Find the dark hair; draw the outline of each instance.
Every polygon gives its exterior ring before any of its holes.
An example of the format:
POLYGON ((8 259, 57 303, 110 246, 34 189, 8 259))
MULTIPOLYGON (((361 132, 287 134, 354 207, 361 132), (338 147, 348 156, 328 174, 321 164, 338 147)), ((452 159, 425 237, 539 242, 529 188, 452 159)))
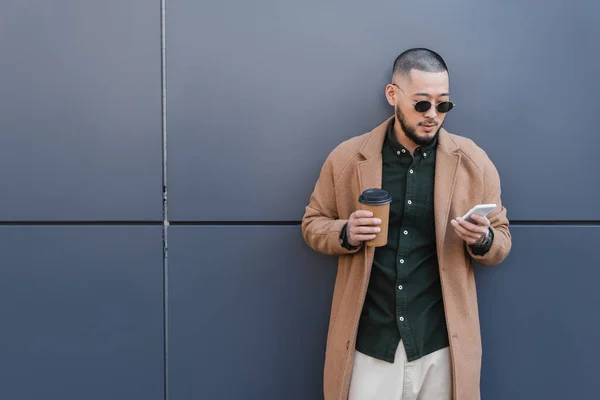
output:
POLYGON ((395 61, 393 67, 393 75, 405 76, 409 76, 411 70, 414 69, 426 72, 442 72, 448 70, 445 62, 441 56, 434 51, 424 48, 413 48, 405 51, 398 56, 395 61))

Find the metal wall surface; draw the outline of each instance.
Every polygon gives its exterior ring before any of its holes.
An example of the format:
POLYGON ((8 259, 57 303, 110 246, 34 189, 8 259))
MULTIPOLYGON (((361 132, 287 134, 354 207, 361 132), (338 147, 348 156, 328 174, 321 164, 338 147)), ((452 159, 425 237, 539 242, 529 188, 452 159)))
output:
POLYGON ((103 1, 31 0, 3 4, 0 20, 0 174, 3 187, 0 220, 0 317, 4 323, 0 338, 0 397, 15 400, 144 399, 303 400, 322 399, 322 370, 336 259, 312 252, 301 239, 299 222, 325 157, 339 142, 372 129, 392 113, 383 96, 394 58, 407 47, 424 46, 439 50, 450 66, 452 94, 457 107, 447 118, 446 129, 473 139, 488 152, 500 172, 514 239, 513 254, 499 267, 477 269, 484 350, 482 400, 595 398, 593 358, 600 350, 594 339, 600 335, 600 323, 593 309, 599 259, 593 248, 600 235, 600 175, 595 156, 600 149, 593 109, 600 86, 595 69, 600 59, 595 41, 600 35, 600 3, 593 0, 480 2, 475 0, 406 2, 345 0, 291 2, 107 0, 103 1), (163 172, 167 172, 168 208, 163 210, 163 172), (163 170, 162 146, 166 146, 169 162, 163 170))
POLYGON ((169 261, 170 267, 169 290, 169 347, 170 399, 242 399, 246 400, 285 399, 295 400, 318 399, 322 397, 322 366, 324 361, 325 343, 335 270, 335 260, 315 253, 305 246, 298 226, 174 226, 169 231, 169 261), (198 251, 199 242, 206 249, 217 251, 198 251))
POLYGON ((393 59, 405 48, 424 45, 440 52, 447 60, 451 74, 451 91, 458 108, 448 115, 446 126, 450 131, 472 138, 490 154, 503 178, 504 199, 513 220, 600 220, 600 187, 595 156, 600 150, 600 141, 596 139, 595 95, 600 89, 595 70, 600 58, 594 41, 600 36, 600 5, 596 0, 504 2, 482 2, 478 0, 406 2, 388 0, 364 1, 308 1, 284 4, 275 0, 258 2, 171 0, 167 14, 170 215, 173 220, 200 221, 298 221, 325 156, 338 142, 371 129, 393 112, 384 99, 384 85, 389 82, 393 59), (219 193, 218 202, 206 192, 219 193))
POLYGON ((163 351, 163 302, 161 234, 160 227, 134 226, 2 226, 0 230, 0 251, 2 274, 0 281, 0 343, 0 398, 15 400, 73 400, 77 399, 96 400, 163 399, 164 356, 163 351))
POLYGON ((0 15, 0 175, 3 202, 0 211, 0 221, 36 221, 161 220, 161 120, 160 9, 157 4, 142 0, 58 1, 30 0, 3 3, 0 15))
MULTIPOLYGON (((307 303, 323 325, 328 317, 332 258, 309 264, 314 287, 310 296, 289 297, 287 303, 280 300, 282 249, 296 255, 303 246, 290 250, 285 226, 264 226, 299 222, 325 156, 341 141, 372 129, 391 113, 383 94, 395 56, 407 47, 424 46, 438 50, 450 65, 451 89, 457 107, 447 118, 446 129, 474 139, 493 159, 502 177, 503 199, 514 225, 515 251, 502 266, 478 270, 484 353, 482 399, 557 399, 567 397, 568 383, 590 375, 592 358, 600 349, 587 339, 586 345, 561 343, 600 335, 600 324, 589 316, 588 296, 581 286, 594 281, 598 259, 591 251, 577 252, 579 238, 592 247, 600 214, 594 205, 600 201, 600 179, 594 156, 600 149, 593 117, 594 93, 600 89, 594 70, 600 56, 591 49, 600 33, 600 5, 592 0, 481 3, 473 0, 450 2, 430 1, 408 4, 382 0, 367 3, 355 1, 283 3, 277 2, 202 2, 171 0, 167 13, 169 218, 192 226, 170 227, 171 397, 189 400, 205 393, 222 398, 280 398, 284 387, 294 388, 285 394, 302 398, 321 398, 321 353, 302 354, 297 348, 320 349, 326 337, 316 338, 298 325, 295 346, 287 343, 286 327, 307 318, 306 314, 293 317, 281 310, 307 303), (293 357, 318 368, 309 375, 291 374, 287 364, 293 357), (578 265, 578 277, 564 282, 564 265, 578 265), (575 220, 593 226, 582 228, 572 226, 575 220), (300 379, 306 379, 303 389, 296 389, 300 379), (289 352, 281 353, 282 343, 288 344, 289 352), (273 232, 282 232, 273 245, 273 232), (506 304, 517 308, 513 317, 506 304), (244 328, 254 317, 256 326, 244 328), (569 324, 582 328, 570 332, 569 324)), ((302 277, 308 264, 304 254, 286 264, 287 276, 302 277)), ((580 385, 575 391, 580 398, 595 396, 591 383, 580 385)), ((307 291, 304 279, 291 287, 307 291)))
POLYGON ((483 345, 482 390, 483 400, 528 399, 580 399, 597 397, 597 362, 600 351, 600 315, 597 310, 600 299, 597 283, 600 279, 600 256, 596 247, 600 240, 600 226, 520 226, 512 228, 514 246, 511 254, 503 266, 496 268, 479 267, 476 271, 483 345))

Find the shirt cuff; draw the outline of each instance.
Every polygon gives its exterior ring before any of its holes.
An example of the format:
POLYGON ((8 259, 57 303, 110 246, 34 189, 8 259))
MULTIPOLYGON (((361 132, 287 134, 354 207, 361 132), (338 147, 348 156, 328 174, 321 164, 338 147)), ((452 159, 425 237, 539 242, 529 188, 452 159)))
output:
POLYGON ((490 249, 494 238, 494 233, 492 228, 489 228, 489 233, 488 237, 484 243, 479 245, 470 245, 471 250, 475 256, 482 256, 486 254, 490 249))
POLYGON ((360 245, 357 246, 353 246, 348 243, 347 232, 347 222, 343 227, 340 233, 340 242, 341 246, 348 250, 354 250, 359 249, 360 245))

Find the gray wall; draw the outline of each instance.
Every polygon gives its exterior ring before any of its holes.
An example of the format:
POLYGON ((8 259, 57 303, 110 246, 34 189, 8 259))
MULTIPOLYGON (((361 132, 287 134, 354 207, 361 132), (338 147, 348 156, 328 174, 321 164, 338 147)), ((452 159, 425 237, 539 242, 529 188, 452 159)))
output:
POLYGON ((483 400, 595 398, 595 362, 600 354, 600 319, 597 312, 600 257, 594 246, 600 239, 600 181, 596 159, 600 146, 594 108, 600 85, 594 78, 600 57, 595 50, 600 31, 600 4, 594 0, 485 2, 469 0, 408 3, 388 0, 280 2, 167 0, 164 14, 159 1, 109 0, 91 2, 34 0, 4 3, 0 15, 0 177, 4 187, 0 214, 0 320, 0 397, 15 400, 46 399, 319 399, 330 300, 336 260, 310 251, 301 239, 299 221, 325 156, 341 141, 371 129, 391 113, 383 95, 394 57, 407 47, 426 46, 438 50, 450 65, 452 94, 458 107, 447 117, 446 128, 473 139, 490 154, 500 173, 514 239, 512 254, 499 268, 476 267, 484 350, 482 386, 483 400), (166 71, 161 68, 161 19, 165 15, 166 71), (163 207, 163 183, 168 189, 168 207, 163 207), (166 109, 161 109, 163 88, 166 92, 166 109), (169 161, 163 166, 163 144, 169 161))

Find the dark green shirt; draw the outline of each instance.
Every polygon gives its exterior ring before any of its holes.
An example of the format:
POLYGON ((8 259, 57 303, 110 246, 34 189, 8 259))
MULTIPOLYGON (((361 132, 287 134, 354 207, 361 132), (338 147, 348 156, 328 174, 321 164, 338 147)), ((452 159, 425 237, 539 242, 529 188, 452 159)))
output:
POLYGON ((415 150, 413 155, 395 140, 392 119, 382 150, 383 163, 382 176, 382 188, 390 192, 393 199, 391 203, 387 246, 376 248, 370 280, 359 324, 356 348, 359 352, 393 363, 399 340, 403 340, 408 360, 412 361, 449 345, 438 266, 433 205, 436 143, 415 150))

